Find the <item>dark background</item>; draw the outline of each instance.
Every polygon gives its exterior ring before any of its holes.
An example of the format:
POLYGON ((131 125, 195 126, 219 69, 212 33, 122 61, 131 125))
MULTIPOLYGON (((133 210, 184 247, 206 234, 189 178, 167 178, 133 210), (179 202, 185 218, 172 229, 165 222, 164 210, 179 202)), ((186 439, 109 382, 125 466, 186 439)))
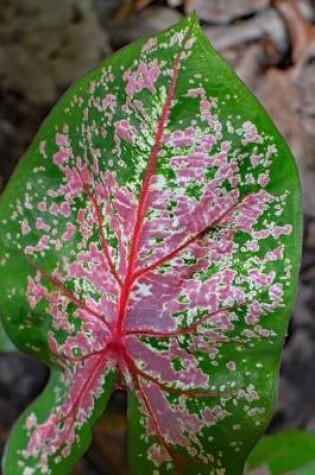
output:
MULTIPOLYGON (((297 300, 284 350, 278 406, 269 430, 273 432, 286 427, 296 427, 315 432, 315 25, 315 0, 99 0, 0 0, 0 191, 4 187, 14 167, 34 136, 40 124, 52 106, 71 83, 96 65, 101 59, 137 38, 162 30, 181 19, 184 13, 196 9, 205 32, 211 41, 265 106, 290 144, 299 166, 304 190, 305 230, 304 253, 297 300)), ((0 354, 0 454, 12 423, 43 387, 47 379, 47 370, 26 356, 14 352, 9 354, 0 354)), ((109 407, 110 417, 104 416, 96 426, 93 446, 86 456, 74 470, 72 475, 124 475, 126 471, 123 453, 125 445, 125 429, 124 422, 125 400, 121 392, 113 397, 109 407)))

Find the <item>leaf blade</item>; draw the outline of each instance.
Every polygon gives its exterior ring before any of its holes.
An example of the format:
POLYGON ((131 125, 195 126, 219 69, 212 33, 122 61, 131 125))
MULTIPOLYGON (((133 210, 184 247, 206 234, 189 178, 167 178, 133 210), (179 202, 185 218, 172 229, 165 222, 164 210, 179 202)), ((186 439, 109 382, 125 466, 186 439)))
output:
MULTIPOLYGON (((226 474, 242 470, 246 455, 267 424, 273 406, 278 362, 296 285, 301 233, 300 196, 296 166, 284 142, 261 108, 227 66, 210 48, 194 18, 190 17, 170 30, 148 40, 139 42, 116 55, 74 86, 46 122, 1 200, 0 215, 12 238, 2 239, 3 248, 8 252, 11 272, 0 292, 7 326, 19 347, 52 364, 66 362, 75 370, 75 359, 79 357, 118 369, 126 384, 139 399, 138 410, 131 399, 131 423, 137 438, 136 415, 140 409, 149 433, 143 447, 149 454, 151 471, 166 469, 157 452, 162 448, 171 462, 185 458, 187 467, 180 468, 190 474, 195 470, 188 458, 208 463, 199 470, 225 470, 226 474), (175 431, 171 434, 165 420, 162 428, 163 414, 173 420, 175 431), (38 178, 38 188, 31 183, 32 174, 38 178), (208 400, 204 404, 200 394, 208 391, 208 400), (13 311, 10 306, 13 293, 16 297, 13 311)), ((180 470, 177 462, 170 470, 180 470)))

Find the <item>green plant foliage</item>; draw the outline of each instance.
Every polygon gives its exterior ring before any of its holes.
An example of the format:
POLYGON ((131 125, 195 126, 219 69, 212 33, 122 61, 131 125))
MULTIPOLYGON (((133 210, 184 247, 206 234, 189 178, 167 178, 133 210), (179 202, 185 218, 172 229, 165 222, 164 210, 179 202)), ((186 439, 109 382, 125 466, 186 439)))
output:
POLYGON ((0 318, 0 352, 8 352, 13 351, 15 347, 7 335, 3 327, 3 325, 0 318))
POLYGON ((246 475, 314 475, 315 471, 315 435, 297 430, 287 430, 275 435, 263 437, 259 442, 250 455, 247 462, 246 475))
POLYGON ((64 475, 88 447, 93 423, 105 409, 109 396, 116 387, 126 388, 128 395, 129 459, 132 474, 241 475, 248 454, 264 431, 272 413, 276 394, 280 354, 295 293, 300 256, 301 226, 300 191, 296 166, 287 146, 260 105, 209 44, 193 15, 167 31, 134 44, 115 54, 71 88, 48 117, 6 189, 0 203, 0 308, 10 337, 20 349, 49 364, 53 370, 48 388, 17 422, 10 437, 3 466, 5 475, 64 475))

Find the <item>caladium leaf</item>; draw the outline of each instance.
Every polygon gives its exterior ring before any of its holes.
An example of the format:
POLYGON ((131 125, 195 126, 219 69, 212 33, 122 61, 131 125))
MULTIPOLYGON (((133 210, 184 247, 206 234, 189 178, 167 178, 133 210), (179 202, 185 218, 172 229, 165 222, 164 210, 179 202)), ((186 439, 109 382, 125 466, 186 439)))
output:
POLYGON ((47 119, 4 193, 0 207, 1 231, 0 304, 10 336, 20 348, 54 367, 50 386, 18 422, 10 439, 4 463, 4 474, 66 474, 74 460, 87 448, 91 424, 105 407, 109 394, 117 386, 128 388, 128 416, 131 472, 135 474, 241 474, 247 455, 268 423, 275 399, 279 357, 294 296, 300 252, 300 193, 296 166, 285 143, 261 107, 209 45, 193 15, 163 34, 133 44, 108 60, 72 87, 47 119))
POLYGON ((247 468, 245 472, 246 475, 312 475, 315 471, 315 435, 310 433, 304 432, 300 430, 287 430, 275 435, 263 437, 259 442, 248 458, 246 465, 247 468))

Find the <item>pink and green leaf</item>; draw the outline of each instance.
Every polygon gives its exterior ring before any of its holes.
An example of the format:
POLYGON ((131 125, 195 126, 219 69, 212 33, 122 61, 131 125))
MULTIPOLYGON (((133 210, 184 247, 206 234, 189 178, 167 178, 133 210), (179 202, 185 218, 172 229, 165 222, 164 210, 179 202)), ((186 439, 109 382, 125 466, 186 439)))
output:
POLYGON ((241 475, 247 455, 266 428, 275 402, 280 354, 294 297, 300 256, 301 215, 299 181, 296 166, 288 148, 260 105, 209 45, 193 15, 166 32, 134 44, 114 55, 72 87, 52 112, 19 165, 0 202, 1 237, 0 264, 0 308, 6 328, 17 347, 52 366, 51 384, 14 427, 4 462, 4 475, 67 474, 72 464, 89 446, 91 425, 103 411, 111 391, 118 385, 128 390, 129 457, 132 474, 241 475))

